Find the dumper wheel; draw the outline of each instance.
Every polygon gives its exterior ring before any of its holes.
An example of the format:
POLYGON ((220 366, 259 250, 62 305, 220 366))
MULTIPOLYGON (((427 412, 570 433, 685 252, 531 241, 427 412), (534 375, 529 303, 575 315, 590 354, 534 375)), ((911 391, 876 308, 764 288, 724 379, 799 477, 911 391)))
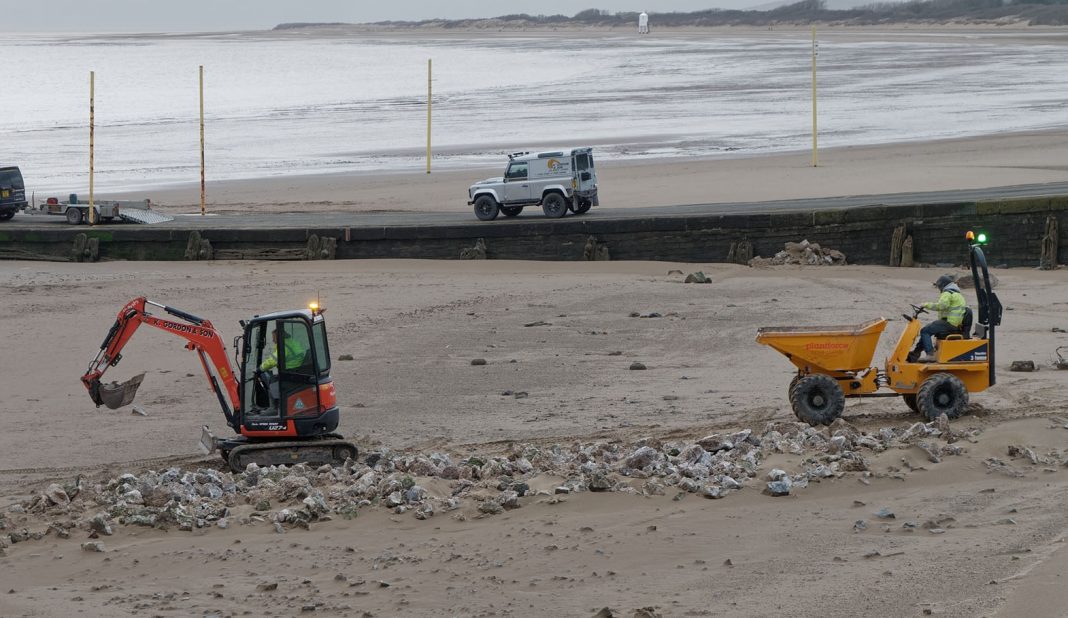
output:
POLYGON ((560 193, 553 192, 545 195, 542 200, 542 206, 544 215, 549 218, 559 218, 564 216, 569 208, 564 198, 560 193))
POLYGON ((489 221, 495 219, 498 215, 499 211, 499 207, 495 199, 488 195, 482 195, 477 198, 474 203, 474 210, 478 219, 484 221, 489 221))
POLYGON ((803 377, 801 374, 796 374, 792 379, 788 387, 788 399, 792 398, 794 388, 797 384, 803 377))
POLYGON ((797 418, 813 426, 822 425, 828 425, 841 416, 844 409, 845 401, 844 393, 836 380, 827 375, 818 374, 800 378, 790 393, 790 399, 793 410, 797 418))
POLYGON ((947 418, 954 419, 962 414, 968 402, 968 392, 962 381, 954 375, 947 373, 936 373, 922 383, 916 397, 919 412, 929 421, 934 421, 942 414, 946 414, 947 418))
POLYGON ((500 211, 507 217, 516 217, 522 212, 523 208, 522 206, 501 206, 500 211))
POLYGON ((917 394, 903 394, 902 397, 905 403, 909 409, 916 413, 919 413, 919 409, 917 403, 917 394))

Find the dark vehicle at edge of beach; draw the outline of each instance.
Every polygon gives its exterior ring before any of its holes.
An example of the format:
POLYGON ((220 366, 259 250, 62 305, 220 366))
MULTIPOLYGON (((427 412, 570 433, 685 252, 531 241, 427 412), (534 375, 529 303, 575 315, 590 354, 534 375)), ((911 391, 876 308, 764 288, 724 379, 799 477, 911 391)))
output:
POLYGON ((24 209, 28 206, 26 199, 24 182, 20 170, 17 166, 0 167, 0 221, 10 220, 17 211, 24 209))

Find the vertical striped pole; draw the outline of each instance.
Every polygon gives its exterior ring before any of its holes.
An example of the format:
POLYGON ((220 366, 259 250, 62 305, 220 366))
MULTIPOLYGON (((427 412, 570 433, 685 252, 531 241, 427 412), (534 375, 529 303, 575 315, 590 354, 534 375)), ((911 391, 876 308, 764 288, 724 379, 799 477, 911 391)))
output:
POLYGON ((426 61, 426 173, 430 174, 430 109, 434 96, 434 79, 433 75, 434 71, 434 60, 428 58, 426 61))
POLYGON ((205 198, 206 194, 205 171, 205 142, 204 119, 204 66, 200 64, 199 71, 199 92, 200 114, 200 207, 202 217, 206 214, 205 198))
POLYGON ((814 25, 812 28, 812 167, 818 167, 818 152, 817 109, 817 52, 816 28, 814 25))
POLYGON ((94 151, 95 129, 95 72, 90 70, 89 132, 89 207, 88 212, 90 225, 95 225, 94 188, 94 151))

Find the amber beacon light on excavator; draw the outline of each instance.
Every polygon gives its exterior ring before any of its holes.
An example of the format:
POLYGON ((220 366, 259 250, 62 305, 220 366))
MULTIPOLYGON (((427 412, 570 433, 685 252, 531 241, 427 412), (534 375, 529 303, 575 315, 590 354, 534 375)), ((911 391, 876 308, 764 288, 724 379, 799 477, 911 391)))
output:
POLYGON ((983 391, 996 383, 995 360, 996 329, 1001 324, 1002 306, 993 290, 986 260, 982 247, 987 241, 986 234, 969 232, 965 235, 969 244, 970 267, 975 289, 978 312, 976 317, 969 308, 958 333, 949 334, 937 341, 935 357, 928 362, 919 362, 910 351, 921 329, 919 316, 927 310, 912 304, 912 314, 903 314, 906 324, 894 349, 882 368, 872 367, 871 363, 879 339, 888 322, 882 317, 858 325, 817 327, 800 326, 766 327, 758 330, 757 341, 782 353, 796 366, 797 372, 787 390, 791 406, 797 418, 812 425, 830 424, 842 414, 846 397, 901 397, 910 409, 933 421, 943 414, 953 420, 965 410, 970 393, 983 391))
POLYGON ((244 333, 234 339, 236 370, 229 362, 222 336, 207 319, 140 297, 125 304, 88 369, 81 379, 95 404, 115 409, 131 403, 143 378, 143 373, 123 383, 102 384, 103 374, 122 360, 121 352, 141 325, 151 326, 185 339, 185 347, 197 354, 229 426, 239 435, 218 439, 204 426, 200 445, 208 453, 218 450, 233 471, 244 471, 249 462, 264 465, 304 463, 337 465, 357 456, 357 447, 335 432, 339 419, 323 310, 314 302, 307 309, 277 312, 240 321, 244 333), (151 314, 149 308, 160 309, 178 321, 151 314))

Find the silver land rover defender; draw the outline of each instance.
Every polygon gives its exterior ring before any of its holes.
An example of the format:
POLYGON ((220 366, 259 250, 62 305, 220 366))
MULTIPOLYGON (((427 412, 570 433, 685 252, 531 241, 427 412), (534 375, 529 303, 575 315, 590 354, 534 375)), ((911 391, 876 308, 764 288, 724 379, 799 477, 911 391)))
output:
POLYGON ((569 209, 576 214, 582 214, 598 203, 596 174, 591 147, 536 153, 523 152, 511 154, 504 176, 484 180, 469 187, 468 205, 474 205, 475 216, 484 221, 494 220, 500 212, 509 218, 520 214, 525 206, 540 205, 545 215, 550 218, 563 217, 569 209))

